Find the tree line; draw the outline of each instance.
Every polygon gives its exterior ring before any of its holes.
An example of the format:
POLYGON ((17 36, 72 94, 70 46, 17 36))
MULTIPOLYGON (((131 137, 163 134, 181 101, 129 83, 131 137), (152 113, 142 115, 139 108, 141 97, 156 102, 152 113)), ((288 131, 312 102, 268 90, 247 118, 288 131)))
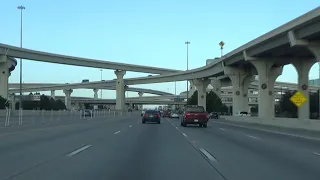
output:
MULTIPOLYGON (((35 110, 33 109, 40 110, 62 110, 66 109, 66 107, 63 101, 58 99, 59 100, 56 100, 52 98, 45 95, 41 95, 40 97, 40 101, 22 101, 22 106, 24 110, 35 110)), ((7 100, 0 96, 0 109, 6 109, 4 108, 9 106, 8 105, 7 100)), ((19 109, 19 102, 16 102, 15 104, 15 108, 18 109, 19 109)), ((31 92, 29 95, 33 95, 31 92)))
MULTIPOLYGON (((221 98, 220 98, 212 91, 206 93, 206 110, 208 113, 215 112, 228 112, 228 107, 222 103, 221 98)), ((187 104, 190 105, 197 105, 198 103, 198 91, 195 91, 193 95, 189 98, 188 97, 187 104)))

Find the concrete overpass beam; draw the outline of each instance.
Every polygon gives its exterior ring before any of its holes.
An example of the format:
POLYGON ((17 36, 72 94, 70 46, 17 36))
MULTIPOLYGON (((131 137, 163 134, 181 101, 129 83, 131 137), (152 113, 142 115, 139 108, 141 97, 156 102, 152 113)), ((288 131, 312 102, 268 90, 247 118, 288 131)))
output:
POLYGON ((192 80, 194 85, 195 85, 198 91, 198 106, 203 106, 206 111, 206 90, 210 82, 210 80, 208 79, 195 79, 193 80, 192 80))
POLYGON ((251 75, 251 73, 244 69, 231 67, 224 67, 224 73, 229 76, 230 79, 233 87, 232 89, 233 93, 232 92, 232 97, 233 115, 235 115, 240 111, 244 111, 248 112, 249 111, 248 98, 248 89, 249 85, 253 80, 254 82, 254 76, 251 75))
MULTIPOLYGON (((309 89, 308 85, 309 77, 309 72, 311 68, 316 62, 317 61, 306 60, 308 61, 302 60, 300 61, 296 61, 292 62, 293 66, 296 68, 298 75, 298 91, 302 92, 307 99, 309 100, 309 89)), ((302 120, 307 119, 309 119, 310 113, 310 106, 309 101, 299 108, 298 109, 298 118, 302 120)))
POLYGON ((124 82, 123 78, 126 73, 126 71, 116 70, 115 73, 116 77, 117 75, 116 88, 116 110, 124 110, 125 108, 125 98, 124 100, 125 95, 124 82))
POLYGON ((51 90, 51 98, 55 99, 55 90, 51 90))
POLYGON ((212 79, 211 82, 212 87, 213 85, 213 91, 220 99, 221 97, 221 88, 222 84, 221 80, 216 79, 212 79))
MULTIPOLYGON (((141 104, 139 104, 138 107, 139 110, 142 110, 143 109, 143 105, 141 104)), ((141 98, 142 97, 144 93, 142 92, 138 92, 139 97, 141 98)))
POLYGON ((94 95, 94 99, 98 99, 98 93, 99 89, 93 89, 94 95))
POLYGON ((278 77, 278 76, 282 74, 283 66, 278 67, 274 66, 274 62, 265 60, 266 61, 260 60, 253 60, 251 61, 250 61, 255 67, 258 73, 259 77, 259 83, 258 102, 259 106, 258 110, 260 119, 261 118, 268 119, 274 118, 274 113, 275 109, 274 106, 275 102, 274 97, 274 87, 275 81, 278 77))
POLYGON ((194 93, 196 91, 196 87, 193 82, 194 81, 190 81, 189 90, 188 96, 191 97, 194 93))
POLYGON ((65 94, 65 103, 66 109, 70 110, 72 106, 71 105, 71 95, 73 91, 72 89, 67 89, 69 90, 63 90, 63 91, 65 94))

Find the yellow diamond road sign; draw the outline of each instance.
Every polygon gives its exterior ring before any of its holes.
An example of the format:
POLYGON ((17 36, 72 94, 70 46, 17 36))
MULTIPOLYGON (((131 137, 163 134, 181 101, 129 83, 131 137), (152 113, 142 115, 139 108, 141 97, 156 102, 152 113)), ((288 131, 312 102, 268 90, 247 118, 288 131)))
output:
POLYGON ((307 102, 307 99, 304 95, 304 94, 299 91, 295 93, 290 99, 290 101, 294 104, 299 108, 300 107, 305 103, 307 102))

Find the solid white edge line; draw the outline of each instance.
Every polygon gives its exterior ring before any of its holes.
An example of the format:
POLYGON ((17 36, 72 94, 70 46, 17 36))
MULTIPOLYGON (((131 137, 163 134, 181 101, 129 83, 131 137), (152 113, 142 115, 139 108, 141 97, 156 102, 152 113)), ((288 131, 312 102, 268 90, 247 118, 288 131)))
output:
POLYGON ((209 152, 202 148, 198 149, 211 161, 217 162, 215 161, 217 161, 209 152))
POLYGON ((117 134, 121 132, 119 131, 118 131, 113 134, 117 134))
POLYGON ((216 123, 229 125, 243 128, 247 129, 251 129, 261 131, 277 134, 289 136, 300 138, 308 139, 309 140, 313 140, 320 141, 320 139, 316 138, 308 137, 309 136, 304 136, 292 134, 279 132, 268 130, 258 128, 248 127, 240 125, 237 125, 229 123, 222 122, 212 121, 212 122, 216 123))
POLYGON ((260 138, 253 136, 249 135, 245 135, 247 136, 254 139, 260 139, 260 138))
POLYGON ((224 128, 220 128, 220 130, 226 130, 224 128))
POLYGON ((91 147, 93 145, 87 145, 83 147, 76 150, 72 152, 65 156, 69 157, 73 156, 91 147))
POLYGON ((313 154, 320 156, 320 153, 314 152, 313 153, 313 154))
POLYGON ((184 133, 181 134, 186 137, 188 136, 184 133))

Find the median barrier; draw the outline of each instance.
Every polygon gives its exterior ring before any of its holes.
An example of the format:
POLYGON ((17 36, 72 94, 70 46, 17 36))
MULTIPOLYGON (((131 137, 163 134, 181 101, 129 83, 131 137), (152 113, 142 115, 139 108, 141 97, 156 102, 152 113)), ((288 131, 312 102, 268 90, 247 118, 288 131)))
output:
POLYGON ((303 130, 320 131, 320 120, 316 120, 310 119, 300 120, 296 118, 280 118, 264 119, 256 117, 249 117, 229 116, 220 116, 220 118, 229 121, 237 122, 242 123, 263 125, 284 128, 298 129, 303 130))
POLYGON ((83 120, 106 119, 107 117, 130 116, 135 113, 139 113, 135 111, 133 112, 124 111, 116 110, 92 110, 89 116, 83 116, 83 111, 56 111, 50 110, 52 111, 40 110, 22 110, 21 116, 20 116, 19 110, 9 111, 11 110, 0 110, 0 127, 24 126, 27 125, 42 124, 55 123, 63 121, 79 120, 83 120))

